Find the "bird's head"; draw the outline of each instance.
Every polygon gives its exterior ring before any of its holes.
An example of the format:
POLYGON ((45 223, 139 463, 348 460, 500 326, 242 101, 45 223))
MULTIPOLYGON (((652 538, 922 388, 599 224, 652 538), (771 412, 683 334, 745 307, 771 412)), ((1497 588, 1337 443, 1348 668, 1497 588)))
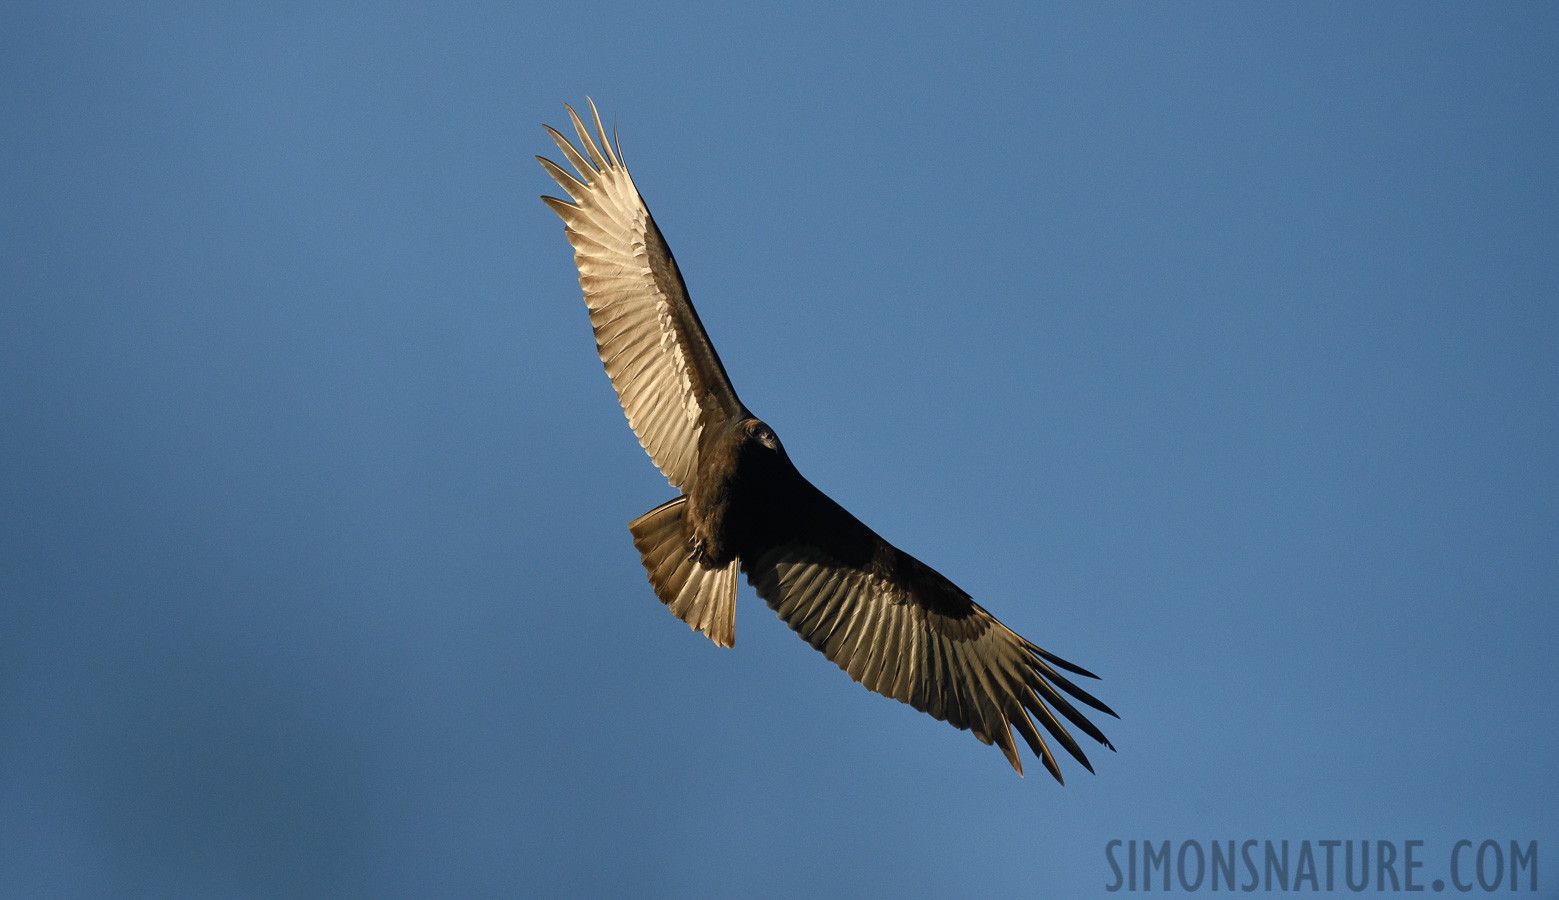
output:
POLYGON ((776 434, 767 424, 755 418, 749 418, 743 422, 742 427, 748 440, 756 443, 773 452, 783 452, 782 446, 776 434))

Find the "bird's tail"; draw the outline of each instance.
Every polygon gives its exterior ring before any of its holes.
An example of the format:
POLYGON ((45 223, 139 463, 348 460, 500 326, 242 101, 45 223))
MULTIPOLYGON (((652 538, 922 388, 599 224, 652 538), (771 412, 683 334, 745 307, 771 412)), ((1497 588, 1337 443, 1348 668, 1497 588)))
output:
POLYGON ((682 496, 659 506, 628 524, 656 594, 672 613, 695 630, 702 632, 720 647, 734 647, 734 612, 739 561, 735 559, 722 568, 711 568, 700 561, 683 528, 683 514, 687 498, 682 496))

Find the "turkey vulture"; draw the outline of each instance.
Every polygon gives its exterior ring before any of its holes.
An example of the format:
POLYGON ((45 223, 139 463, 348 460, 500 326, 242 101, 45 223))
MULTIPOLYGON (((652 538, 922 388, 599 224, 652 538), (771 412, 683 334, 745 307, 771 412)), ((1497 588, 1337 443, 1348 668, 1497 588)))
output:
POLYGON ((1113 711, 1056 670, 1098 677, 1030 643, 1000 623, 948 579, 884 540, 805 479, 794 467, 775 433, 740 402, 690 300, 679 268, 591 103, 597 141, 572 107, 567 107, 581 146, 546 127, 577 176, 541 156, 539 162, 573 200, 542 199, 565 223, 601 359, 638 440, 679 495, 631 522, 629 528, 655 593, 674 615, 722 647, 733 647, 738 568, 759 595, 793 631, 864 686, 998 745, 1021 776, 1022 766, 1010 728, 1014 726, 1058 782, 1061 772, 1035 721, 1088 770, 1093 768, 1056 713, 1113 751, 1105 736, 1062 693, 1113 717, 1113 711))

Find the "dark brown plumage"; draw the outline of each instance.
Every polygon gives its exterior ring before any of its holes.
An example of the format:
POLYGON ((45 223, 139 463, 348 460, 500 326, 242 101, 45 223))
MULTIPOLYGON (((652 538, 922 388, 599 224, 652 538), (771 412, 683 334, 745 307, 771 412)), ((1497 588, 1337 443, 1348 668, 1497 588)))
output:
POLYGON ((591 104, 598 143, 572 108, 568 108, 581 148, 547 128, 578 177, 545 158, 537 158, 573 201, 542 198, 565 222, 601 357, 634 432, 659 469, 682 495, 635 519, 629 527, 656 594, 672 613, 722 647, 734 646, 734 611, 738 567, 758 593, 795 632, 865 687, 914 707, 999 747, 1020 775, 1022 767, 1010 729, 1015 727, 1058 782, 1061 774, 1040 727, 1091 772, 1087 759, 1056 714, 1107 747, 1108 740, 1064 695, 1112 716, 1111 710, 1056 670, 1096 677, 1015 635, 939 573, 886 542, 800 475, 772 430, 742 405, 688 297, 680 271, 591 104))

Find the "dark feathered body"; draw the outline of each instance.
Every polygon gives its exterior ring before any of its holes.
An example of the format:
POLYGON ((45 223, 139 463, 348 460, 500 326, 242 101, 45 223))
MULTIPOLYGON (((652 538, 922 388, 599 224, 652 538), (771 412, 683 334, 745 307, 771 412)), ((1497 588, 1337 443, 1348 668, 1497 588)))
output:
POLYGON ((748 558, 785 539, 793 529, 798 518, 796 507, 805 502, 801 493, 811 487, 793 466, 769 426, 754 418, 733 422, 712 435, 706 434, 696 481, 688 492, 688 533, 714 565, 723 565, 734 559, 748 558))

